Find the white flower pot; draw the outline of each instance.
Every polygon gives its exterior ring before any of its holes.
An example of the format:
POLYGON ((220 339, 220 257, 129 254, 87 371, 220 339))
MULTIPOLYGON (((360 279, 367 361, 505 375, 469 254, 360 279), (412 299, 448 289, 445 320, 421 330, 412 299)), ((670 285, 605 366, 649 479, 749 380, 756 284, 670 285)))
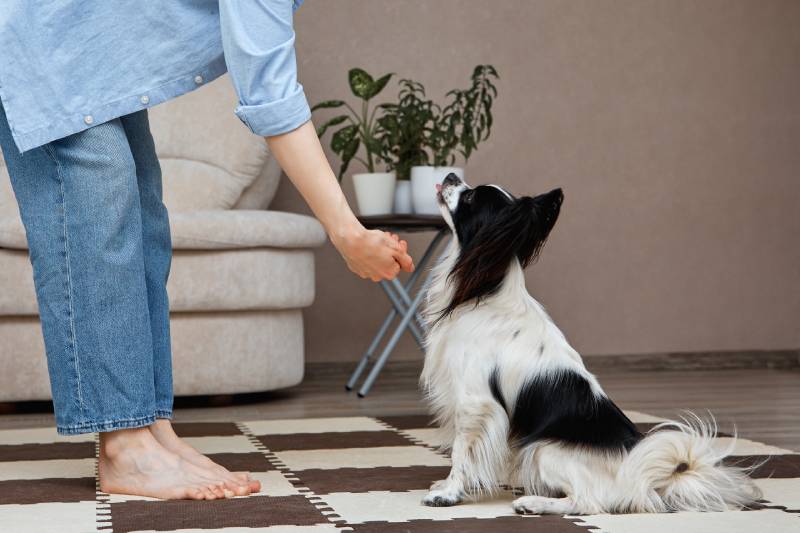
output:
POLYGON ((440 183, 448 174, 452 173, 456 174, 459 178, 464 179, 464 173, 463 168, 451 167, 414 166, 411 170, 412 201, 414 212, 417 214, 435 215, 440 213, 439 207, 436 198, 436 191, 435 186, 440 183))
POLYGON ((411 182, 408 180, 399 180, 396 182, 393 212, 397 214, 409 214, 413 213, 411 194, 411 182))
POLYGON ((360 214, 365 216, 391 214, 393 205, 396 177, 394 172, 388 173, 363 173, 352 175, 358 207, 360 214))

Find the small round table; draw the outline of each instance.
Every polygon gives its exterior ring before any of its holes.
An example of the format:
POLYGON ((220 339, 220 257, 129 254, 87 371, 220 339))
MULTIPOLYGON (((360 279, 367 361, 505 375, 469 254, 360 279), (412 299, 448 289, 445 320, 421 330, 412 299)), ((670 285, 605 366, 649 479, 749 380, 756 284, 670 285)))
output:
MULTIPOLYGON (((383 323, 360 360, 346 385, 348 391, 352 390, 397 316, 400 320, 371 369, 358 392, 358 396, 362 398, 368 393, 403 333, 408 329, 423 352, 425 324, 418 310, 424 296, 431 273, 426 267, 435 251, 450 232, 445 220, 439 215, 392 214, 390 215, 360 216, 359 221, 368 229, 378 229, 396 233, 425 232, 436 232, 421 258, 416 264, 416 269, 404 284, 396 278, 390 281, 381 281, 380 285, 386 294, 392 306, 383 323), (421 278, 422 282, 414 293, 415 287, 421 278)), ((440 252, 437 260, 441 258, 444 252, 440 252)))

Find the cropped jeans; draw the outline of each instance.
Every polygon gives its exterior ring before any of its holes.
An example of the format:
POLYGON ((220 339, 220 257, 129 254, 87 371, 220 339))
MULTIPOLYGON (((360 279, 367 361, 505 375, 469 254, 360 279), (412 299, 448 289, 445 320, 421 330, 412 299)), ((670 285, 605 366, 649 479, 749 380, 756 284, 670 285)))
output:
POLYGON ((162 201, 161 174, 145 109, 21 153, 15 147, 4 110, 0 105, 0 142, 26 232, 46 352, 58 432, 64 435, 148 426, 158 418, 171 418, 173 397, 168 302, 166 286, 171 260, 171 242, 167 211, 162 201))

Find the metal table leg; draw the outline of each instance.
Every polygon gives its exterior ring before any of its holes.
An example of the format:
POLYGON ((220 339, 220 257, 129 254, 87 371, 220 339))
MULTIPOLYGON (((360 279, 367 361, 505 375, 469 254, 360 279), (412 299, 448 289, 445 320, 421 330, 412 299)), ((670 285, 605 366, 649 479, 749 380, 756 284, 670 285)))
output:
MULTIPOLYGON (((363 398, 369 391, 377 378, 391 353, 395 347, 405 329, 408 327, 417 312, 417 310, 423 299, 430 279, 429 273, 423 284, 409 305, 405 313, 402 315, 400 323, 396 327, 392 336, 389 340, 378 358, 374 364, 357 395, 363 398)), ((439 256, 437 263, 444 255, 446 249, 439 256)))
MULTIPOLYGON (((388 281, 381 281, 380 285, 393 305, 393 308, 396 313, 402 315, 407 311, 406 307, 410 301, 404 287, 398 282, 398 288, 394 290, 388 281), (405 303, 401 302, 401 299, 407 302, 405 303)), ((417 320, 413 320, 408 324, 408 328, 412 334, 421 349, 424 344, 424 338, 420 329, 424 330, 419 313, 414 313, 417 320)))
MULTIPOLYGON (((426 266, 431 256, 448 231, 443 230, 438 232, 426 249, 415 270, 404 285, 395 279, 396 284, 394 290, 385 280, 380 284, 391 300, 392 291, 396 290, 401 294, 405 294, 407 305, 411 303, 408 293, 412 290, 416 282, 425 271, 426 266)), ((398 307, 393 300, 393 306, 364 354, 357 365, 346 385, 348 391, 353 389, 357 381, 365 369, 369 361, 385 335, 394 319, 398 314, 402 315, 405 311, 405 306, 398 307)), ((415 334, 412 331, 418 344, 423 348, 421 335, 415 334)), ((422 325, 417 312, 417 321, 422 325)))
MULTIPOLYGON (((411 304, 411 297, 408 291, 402 290, 404 289, 401 283, 396 278, 387 282, 391 284, 394 289, 401 299, 404 305, 401 305, 401 307, 407 306, 411 304)), ((412 321, 411 325, 417 324, 420 328, 424 330, 426 326, 422 317, 418 311, 414 316, 414 320, 412 321)), ((399 312, 401 313, 404 311, 400 310, 399 312)))

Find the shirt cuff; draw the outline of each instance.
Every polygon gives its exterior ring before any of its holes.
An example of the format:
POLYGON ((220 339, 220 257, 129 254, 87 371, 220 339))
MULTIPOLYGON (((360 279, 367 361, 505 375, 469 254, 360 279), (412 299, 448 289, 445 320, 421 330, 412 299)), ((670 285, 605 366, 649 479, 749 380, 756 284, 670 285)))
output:
POLYGON ((244 124, 255 134, 266 137, 283 134, 296 129, 311 119, 311 112, 301 84, 297 84, 296 91, 289 96, 279 100, 259 105, 241 105, 236 108, 235 113, 244 124))

